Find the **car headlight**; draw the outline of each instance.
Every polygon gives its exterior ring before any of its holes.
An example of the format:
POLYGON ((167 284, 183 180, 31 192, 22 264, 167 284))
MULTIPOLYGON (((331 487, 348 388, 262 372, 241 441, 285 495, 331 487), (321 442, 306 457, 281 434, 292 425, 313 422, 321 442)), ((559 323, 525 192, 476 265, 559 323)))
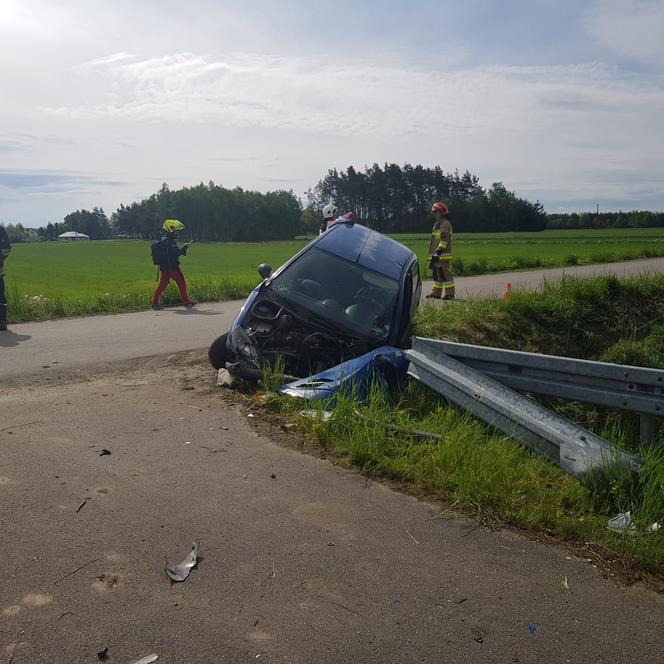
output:
POLYGON ((246 343, 240 345, 238 350, 244 355, 248 357, 253 357, 254 352, 253 354, 254 349, 253 348, 250 344, 246 343))

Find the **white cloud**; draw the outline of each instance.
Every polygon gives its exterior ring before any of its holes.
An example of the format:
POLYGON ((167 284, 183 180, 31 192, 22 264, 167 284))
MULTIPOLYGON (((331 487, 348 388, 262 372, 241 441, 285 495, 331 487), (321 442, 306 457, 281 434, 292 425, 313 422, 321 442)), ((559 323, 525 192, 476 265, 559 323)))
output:
POLYGON ((598 0, 585 18, 585 29, 599 44, 613 53, 662 65, 664 56, 664 3, 660 0, 598 0))
POLYGON ((414 134, 444 137, 451 132, 464 135, 484 135, 496 131, 531 134, 560 122, 561 112, 587 118, 611 112, 621 116, 664 101, 663 90, 619 74, 614 68, 596 64, 552 67, 488 67, 455 72, 436 71, 362 63, 334 65, 308 58, 286 58, 241 54, 218 59, 191 53, 180 53, 145 59, 132 58, 123 52, 85 64, 89 80, 80 82, 89 89, 93 77, 104 92, 77 105, 50 106, 46 112, 62 117, 149 121, 210 122, 233 126, 304 130, 342 135, 395 135, 414 134))
POLYGON ((123 52, 119 52, 106 56, 95 59, 81 65, 82 69, 88 68, 93 69, 99 66, 112 64, 124 61, 136 57, 132 54, 123 52))
POLYGON ((53 2, 45 3, 38 0, 0 0, 0 35, 3 39, 10 38, 27 39, 51 42, 80 37, 83 33, 70 13, 64 8, 53 2))

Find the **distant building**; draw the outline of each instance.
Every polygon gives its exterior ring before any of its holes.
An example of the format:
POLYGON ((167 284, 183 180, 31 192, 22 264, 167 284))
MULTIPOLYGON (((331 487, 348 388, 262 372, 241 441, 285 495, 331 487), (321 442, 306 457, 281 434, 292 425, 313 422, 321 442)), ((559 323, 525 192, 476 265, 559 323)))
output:
POLYGON ((90 236, 78 232, 72 231, 62 233, 58 236, 58 240, 63 241, 77 241, 90 240, 90 236))

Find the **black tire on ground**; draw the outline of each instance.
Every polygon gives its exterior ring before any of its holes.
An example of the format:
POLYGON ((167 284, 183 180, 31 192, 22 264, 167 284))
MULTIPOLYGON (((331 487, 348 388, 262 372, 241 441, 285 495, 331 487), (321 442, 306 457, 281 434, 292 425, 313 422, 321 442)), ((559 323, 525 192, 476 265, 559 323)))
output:
POLYGON ((209 360, 214 369, 218 370, 225 367, 227 361, 232 361, 233 357, 232 353, 228 349, 226 345, 227 341, 228 333, 225 333, 217 338, 211 345, 208 352, 209 360))

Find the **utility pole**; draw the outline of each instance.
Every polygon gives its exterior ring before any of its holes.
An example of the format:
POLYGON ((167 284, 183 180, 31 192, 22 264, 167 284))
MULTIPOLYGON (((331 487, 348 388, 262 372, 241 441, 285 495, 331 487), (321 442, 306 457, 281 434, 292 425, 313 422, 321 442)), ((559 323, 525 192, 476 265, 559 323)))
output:
POLYGON ((597 205, 597 214, 599 214, 599 202, 597 205))

